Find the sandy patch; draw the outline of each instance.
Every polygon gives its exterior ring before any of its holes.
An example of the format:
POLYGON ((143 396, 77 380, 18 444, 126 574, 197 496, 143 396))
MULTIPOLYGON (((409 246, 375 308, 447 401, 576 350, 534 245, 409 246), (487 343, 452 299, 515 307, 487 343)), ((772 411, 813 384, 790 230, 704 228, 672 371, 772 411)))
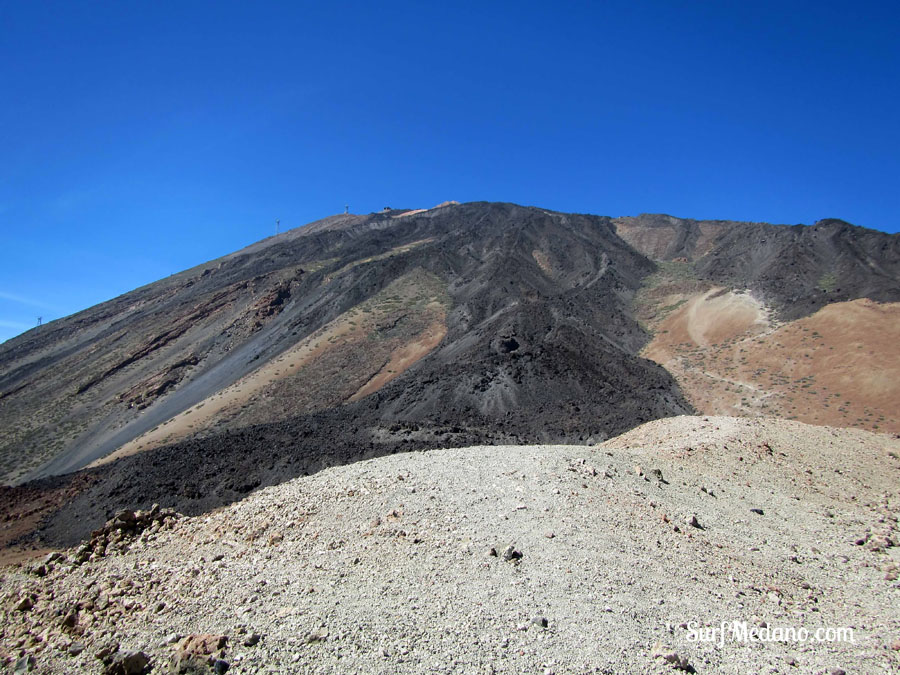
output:
POLYGON ((414 215, 425 212, 429 209, 412 209, 414 210, 407 211, 396 215, 392 215, 391 218, 396 219, 402 218, 414 215))
POLYGON ((458 201, 451 200, 443 202, 429 209, 423 208, 415 209, 391 216, 392 218, 397 219, 419 214, 440 208, 453 205, 459 205, 458 201))
POLYGON ((548 277, 553 278, 555 277, 549 256, 544 252, 538 249, 532 250, 532 256, 539 267, 548 277))
POLYGON ((434 238, 432 237, 419 240, 395 247, 381 254, 358 260, 349 263, 324 279, 324 283, 328 283, 334 278, 339 276, 345 272, 360 265, 385 259, 407 252, 424 244, 431 242, 434 238))
POLYGON ((900 303, 879 304, 865 299, 829 305, 810 317, 780 325, 773 323, 763 306, 744 294, 709 292, 681 300, 681 304, 657 324, 655 337, 642 354, 672 371, 695 408, 706 414, 773 415, 810 423, 857 427, 874 430, 900 432, 900 349, 900 303))
MULTIPOLYGON (((616 233, 630 245, 645 255, 657 261, 670 259, 676 252, 675 247, 684 230, 683 220, 662 214, 650 217, 651 224, 642 217, 621 217, 613 220, 616 233)), ((679 253, 691 260, 697 260, 711 251, 717 239, 727 227, 724 223, 713 221, 701 221, 696 224, 699 232, 694 244, 679 253)))
MULTIPOLYGON (((666 301, 673 311, 657 326, 657 332, 668 336, 655 347, 663 347, 673 344, 689 343, 703 347, 755 332, 760 332, 769 327, 768 313, 763 304, 747 293, 738 293, 717 287, 700 294, 688 295, 676 294, 668 297, 666 301)), ((652 349, 648 347, 647 356, 655 360, 652 349)))

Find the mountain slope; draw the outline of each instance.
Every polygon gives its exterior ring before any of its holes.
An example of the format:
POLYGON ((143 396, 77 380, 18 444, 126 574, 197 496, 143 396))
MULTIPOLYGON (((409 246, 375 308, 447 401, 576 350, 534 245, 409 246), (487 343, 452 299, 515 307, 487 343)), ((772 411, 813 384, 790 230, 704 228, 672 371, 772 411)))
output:
POLYGON ((8 525, 0 529, 0 543, 68 545, 79 541, 121 508, 148 508, 156 502, 196 515, 243 498, 251 491, 332 466, 402 451, 481 444, 594 443, 650 420, 692 410, 789 417, 891 430, 898 422, 896 348, 877 342, 879 331, 853 327, 853 340, 844 340, 846 321, 883 321, 885 336, 896 327, 896 308, 888 301, 849 315, 838 302, 823 307, 845 318, 826 324, 816 315, 798 319, 792 296, 810 312, 838 291, 817 288, 812 280, 842 270, 841 296, 869 295, 900 302, 895 253, 898 237, 832 223, 813 232, 778 226, 677 221, 661 216, 614 220, 506 204, 446 204, 434 209, 337 216, 274 237, 27 334, 0 347, 0 436, 6 480, 89 469, 0 491, 0 508, 8 525), (779 244, 761 269, 728 266, 727 260, 756 255, 751 249, 760 236, 779 244), (796 255, 812 268, 784 295, 796 255), (841 378, 810 382, 820 367, 841 378), (815 246, 825 230, 835 235, 815 246))
POLYGON ((707 414, 774 415, 814 423, 900 432, 900 301, 900 238, 826 219, 811 227, 687 220, 660 215, 615 219, 616 232, 657 261, 657 272, 646 278, 634 301, 635 314, 654 336, 641 354, 663 365, 673 375, 696 410, 707 414))
MULTIPOLYGON (((75 470, 130 443, 191 409, 210 406, 231 387, 255 388, 253 394, 190 429, 191 436, 206 436, 226 430, 346 405, 342 421, 367 428, 373 440, 392 435, 381 428, 397 423, 417 426, 420 433, 456 428, 485 429, 485 439, 495 436, 533 440, 601 439, 651 418, 688 411, 675 383, 662 369, 635 356, 647 337, 628 312, 628 302, 654 265, 617 237, 608 218, 562 214, 505 204, 476 203, 415 212, 394 211, 366 216, 338 216, 273 238, 28 333, 0 347, 0 452, 7 481, 75 470), (352 313, 375 313, 365 327, 366 349, 357 341, 340 339, 327 351, 334 365, 273 369, 262 389, 246 382, 321 332, 353 323, 352 313), (394 353, 405 372, 382 374, 394 353), (273 413, 271 392, 289 403, 273 413), (414 361, 399 356, 404 348, 419 350, 414 361), (367 348, 393 339, 389 351, 367 348), (440 339, 422 341, 427 326, 440 339), (368 383, 369 398, 354 397, 368 383), (415 290, 424 283, 429 287, 428 298, 415 290)), ((152 437, 133 446, 152 447, 152 437)))
POLYGON ((837 219, 822 220, 811 226, 789 226, 727 221, 699 221, 663 215, 646 214, 636 217, 617 218, 614 222, 617 233, 636 248, 655 260, 687 262, 698 277, 730 287, 753 289, 764 302, 775 307, 782 319, 791 320, 807 316, 829 303, 848 301, 863 297, 882 302, 898 301, 900 292, 900 237, 858 227, 837 219))

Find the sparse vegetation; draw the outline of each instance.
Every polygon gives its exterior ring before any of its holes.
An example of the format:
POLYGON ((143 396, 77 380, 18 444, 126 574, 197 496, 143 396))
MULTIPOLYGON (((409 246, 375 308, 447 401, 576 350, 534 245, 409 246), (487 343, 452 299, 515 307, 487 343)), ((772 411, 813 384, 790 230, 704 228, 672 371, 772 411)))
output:
POLYGON ((822 275, 819 280, 817 287, 824 292, 830 292, 834 291, 838 284, 838 280, 836 276, 833 272, 829 272, 822 275))

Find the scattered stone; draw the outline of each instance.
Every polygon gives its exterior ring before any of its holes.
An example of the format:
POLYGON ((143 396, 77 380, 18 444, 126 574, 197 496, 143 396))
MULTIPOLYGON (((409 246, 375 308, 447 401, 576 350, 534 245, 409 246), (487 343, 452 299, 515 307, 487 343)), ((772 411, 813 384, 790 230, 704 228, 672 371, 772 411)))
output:
POLYGON ((118 652, 119 646, 117 642, 110 641, 102 645, 95 655, 96 658, 105 664, 111 663, 113 656, 118 652))
POLYGON ((687 657, 680 655, 675 651, 665 648, 658 644, 653 650, 652 655, 656 658, 660 658, 667 663, 676 669, 691 673, 695 672, 687 657))
POLYGON ((661 483, 666 483, 661 470, 657 468, 651 468, 647 474, 647 477, 661 483))
POLYGON ((329 633, 328 629, 323 626, 315 629, 308 634, 305 641, 309 644, 317 643, 323 641, 328 637, 329 633))
POLYGON ((77 641, 70 644, 67 651, 72 656, 76 656, 82 653, 85 649, 85 644, 82 642, 77 642, 77 641))
POLYGON ((532 618, 531 622, 532 624, 541 628, 548 628, 549 623, 546 617, 540 616, 532 618))
POLYGON ((34 607, 34 602, 30 596, 26 595, 21 598, 14 606, 15 610, 24 612, 29 610, 34 607))
POLYGON ((692 515, 688 520, 688 524, 693 527, 699 529, 704 529, 697 518, 696 515, 692 515))
POLYGON ((179 641, 182 637, 177 633, 170 633, 164 637, 159 646, 167 646, 175 643, 179 641))
POLYGON ((243 646, 252 647, 258 644, 261 638, 261 635, 254 633, 245 637, 242 642, 243 646))
POLYGON ((513 547, 512 543, 504 549, 501 557, 505 561, 512 561, 521 559, 524 555, 513 547))
POLYGON ((113 550, 126 550, 130 543, 148 529, 171 525, 180 515, 171 509, 160 509, 158 504, 154 504, 149 511, 139 511, 123 510, 118 513, 101 527, 91 533, 91 539, 79 546, 75 553, 74 562, 80 564, 103 557, 113 550))
POLYGON ((62 625, 67 628, 74 628, 77 623, 77 617, 78 619, 77 611, 73 609, 66 614, 62 620, 62 625))
POLYGON ((756 514, 762 516, 764 515, 764 511, 762 509, 756 508, 751 508, 750 510, 751 512, 756 514))
POLYGON ((149 657, 143 652, 139 651, 132 651, 128 652, 119 652, 115 654, 105 670, 105 675, 140 675, 146 671, 149 665, 150 661, 149 657))
POLYGON ((227 644, 227 636, 219 634, 194 634, 184 638, 180 646, 180 650, 184 652, 206 656, 212 655, 224 649, 227 644))
POLYGON ((20 657, 15 661, 12 673, 24 673, 31 672, 35 669, 36 663, 34 656, 29 654, 20 657))
POLYGON ((900 651, 900 639, 898 639, 892 644, 891 649, 895 651, 900 651))
POLYGON ((228 671, 230 667, 230 663, 222 659, 215 659, 212 665, 213 667, 213 671, 218 675, 222 675, 228 671))
POLYGON ((195 634, 186 637, 182 640, 172 660, 172 670, 176 673, 190 672, 199 670, 202 672, 204 667, 213 664, 222 657, 227 643, 227 636, 220 634, 195 634))

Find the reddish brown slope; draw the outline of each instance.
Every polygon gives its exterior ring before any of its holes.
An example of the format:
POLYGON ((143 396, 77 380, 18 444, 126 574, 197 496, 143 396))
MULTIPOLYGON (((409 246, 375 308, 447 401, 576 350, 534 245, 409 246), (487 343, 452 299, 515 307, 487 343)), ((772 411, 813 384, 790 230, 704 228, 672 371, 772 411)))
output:
POLYGON ((672 298, 678 306, 655 324, 655 337, 642 354, 668 368, 698 411, 708 414, 771 415, 812 423, 900 432, 900 313, 900 303, 881 304, 866 299, 828 305, 811 316, 779 325, 764 306, 747 294, 713 290, 672 298))

